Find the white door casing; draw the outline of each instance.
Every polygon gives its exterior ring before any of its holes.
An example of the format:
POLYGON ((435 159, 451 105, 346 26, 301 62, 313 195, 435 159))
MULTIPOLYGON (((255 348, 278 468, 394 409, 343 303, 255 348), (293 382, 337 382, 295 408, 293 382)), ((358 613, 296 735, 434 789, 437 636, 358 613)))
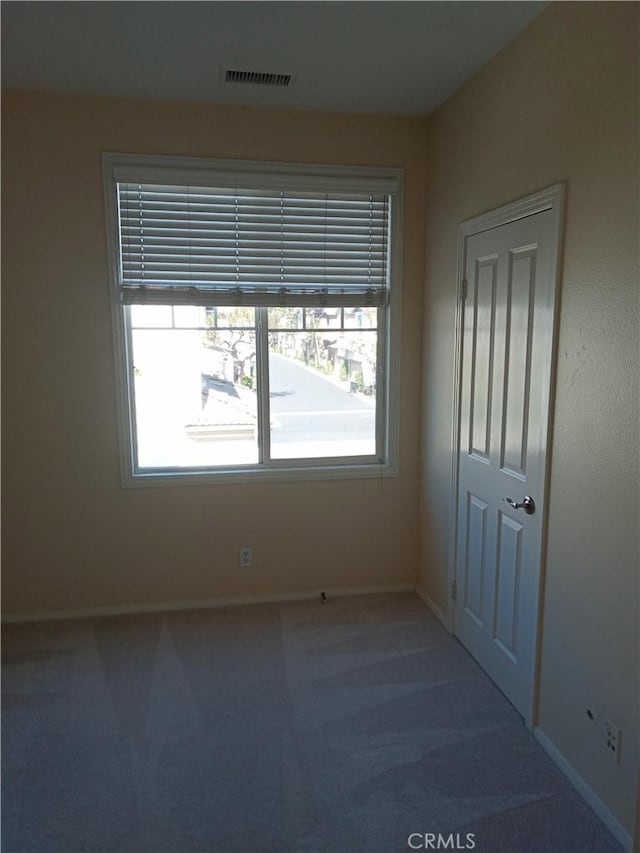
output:
POLYGON ((454 480, 450 558, 453 606, 453 631, 532 727, 534 720, 540 596, 545 541, 551 412, 555 351, 559 256, 564 186, 559 185, 464 223, 460 229, 460 283, 454 423, 454 480), (536 503, 533 515, 504 501, 507 497, 518 503, 527 495, 536 503))

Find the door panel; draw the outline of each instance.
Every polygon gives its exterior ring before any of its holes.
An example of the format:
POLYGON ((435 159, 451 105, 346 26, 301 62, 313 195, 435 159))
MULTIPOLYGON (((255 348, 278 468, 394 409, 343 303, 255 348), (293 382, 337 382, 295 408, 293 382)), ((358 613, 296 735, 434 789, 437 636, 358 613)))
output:
POLYGON ((493 637, 503 650, 514 662, 517 645, 517 606, 521 565, 523 526, 499 510, 498 517, 498 549, 496 569, 496 589, 493 637))
POLYGON ((504 399, 504 424, 502 440, 502 468, 508 468, 513 473, 525 475, 528 421, 528 398, 531 350, 532 315, 535 281, 535 249, 527 249, 521 252, 511 252, 507 291, 506 360, 504 399))
POLYGON ((523 716, 529 713, 533 684, 544 505, 545 449, 543 445, 548 414, 544 398, 549 389, 555 294, 555 252, 554 214, 550 209, 465 238, 465 275, 468 288, 462 316, 460 425, 461 438, 458 462, 458 503, 455 632, 523 716), (533 496, 537 511, 530 515, 505 503, 506 496, 520 502, 525 495, 533 496))
POLYGON ((481 628, 484 622, 484 604, 483 599, 486 558, 487 520, 487 504, 474 495, 468 494, 468 519, 464 595, 464 602, 465 610, 481 628))
POLYGON ((487 459, 489 454, 491 422, 491 386, 493 374, 493 337, 492 333, 495 311, 496 257, 476 262, 473 313, 473 349, 471 359, 471 410, 470 425, 471 429, 469 442, 470 452, 481 458, 487 459))

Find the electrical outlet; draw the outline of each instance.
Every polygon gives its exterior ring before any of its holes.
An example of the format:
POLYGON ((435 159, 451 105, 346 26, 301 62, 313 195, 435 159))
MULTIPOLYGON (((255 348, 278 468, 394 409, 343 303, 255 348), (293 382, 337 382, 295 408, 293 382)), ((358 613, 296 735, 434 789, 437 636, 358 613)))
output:
POLYGON ((606 744, 607 748, 617 764, 620 760, 621 738, 621 731, 615 724, 608 720, 605 722, 606 744))
POLYGON ((240 551, 240 567, 250 567, 252 564, 252 549, 249 547, 243 547, 240 551))

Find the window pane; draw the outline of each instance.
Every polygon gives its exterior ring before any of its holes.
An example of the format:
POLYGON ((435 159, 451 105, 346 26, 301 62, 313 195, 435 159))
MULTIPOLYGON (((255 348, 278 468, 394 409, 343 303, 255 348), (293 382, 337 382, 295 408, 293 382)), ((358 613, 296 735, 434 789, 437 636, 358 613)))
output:
POLYGON ((253 307, 231 306, 233 307, 215 307, 207 308, 207 325, 215 327, 231 327, 254 328, 255 324, 255 310, 253 307))
POLYGON ((350 329, 360 329, 358 328, 376 329, 378 322, 378 309, 374 307, 344 308, 344 327, 350 329))
POLYGON ((268 310, 268 324, 270 329, 302 329, 304 326, 304 308, 274 307, 270 307, 268 310))
POLYGON ((276 459, 375 455, 376 399, 375 395, 377 340, 377 332, 334 332, 329 328, 323 331, 269 331, 269 366, 271 425, 271 457, 276 459))
MULTIPOLYGON (((132 333, 138 468, 168 467, 173 468, 250 464, 258 462, 257 429, 257 407, 255 387, 255 334, 251 331, 205 331, 177 329, 155 330, 133 328, 132 333)), ((210 309, 196 309, 203 314, 210 309)))
POLYGON ((342 313, 345 309, 332 307, 324 307, 322 308, 306 308, 305 313, 306 327, 309 329, 342 328, 342 313))
POLYGON ((179 305, 173 307, 173 323, 176 328, 197 328, 207 325, 206 318, 206 310, 200 306, 179 305))
POLYGON ((172 317, 172 307, 164 305, 131 305, 131 323, 133 328, 171 328, 173 324, 172 317))

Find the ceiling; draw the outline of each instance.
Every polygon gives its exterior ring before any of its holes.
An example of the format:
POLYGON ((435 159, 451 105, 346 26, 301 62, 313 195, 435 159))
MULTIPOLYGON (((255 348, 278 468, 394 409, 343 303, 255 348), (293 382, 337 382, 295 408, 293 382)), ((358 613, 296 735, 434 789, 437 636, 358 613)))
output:
POLYGON ((29 2, 6 0, 2 4, 2 84, 6 87, 111 96, 268 107, 425 116, 439 105, 544 9, 546 2, 282 2, 29 2), (289 88, 222 82, 221 68, 294 75, 289 88))

